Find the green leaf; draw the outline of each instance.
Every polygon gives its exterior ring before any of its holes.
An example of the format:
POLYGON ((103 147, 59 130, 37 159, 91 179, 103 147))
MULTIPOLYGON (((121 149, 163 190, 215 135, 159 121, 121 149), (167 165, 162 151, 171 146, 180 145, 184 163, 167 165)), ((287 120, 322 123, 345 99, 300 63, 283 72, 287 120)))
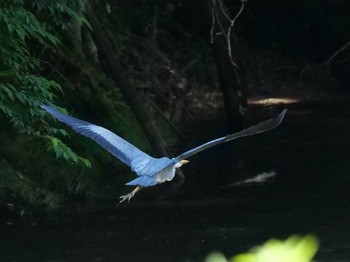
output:
POLYGON ((18 35, 22 41, 24 41, 27 34, 26 34, 25 30, 22 29, 24 28, 18 28, 18 26, 15 30, 18 35))
POLYGON ((79 156, 70 148, 59 139, 55 137, 51 136, 46 136, 49 142, 47 147, 49 151, 54 151, 56 155, 57 158, 63 158, 67 161, 70 162, 90 168, 92 163, 88 160, 79 156))
POLYGON ((52 136, 52 140, 51 141, 54 149, 56 149, 58 146, 58 139, 53 137, 52 136))
POLYGON ((227 262, 227 260, 225 256, 222 253, 214 252, 210 254, 206 257, 205 262, 227 262))
POLYGON ((313 235, 308 235, 303 237, 297 236, 290 236, 287 240, 283 241, 272 239, 268 241, 263 245, 259 247, 253 248, 251 252, 234 256, 229 262, 269 262, 273 261, 294 262, 310 262, 316 253, 318 249, 319 245, 317 240, 313 235))
POLYGON ((88 168, 91 168, 92 167, 91 162, 87 159, 80 157, 79 156, 79 161, 85 166, 88 168))
POLYGON ((8 31, 12 34, 15 30, 15 26, 12 24, 7 24, 8 31))
POLYGON ((11 69, 11 70, 0 71, 0 77, 8 77, 13 76, 15 71, 11 69))

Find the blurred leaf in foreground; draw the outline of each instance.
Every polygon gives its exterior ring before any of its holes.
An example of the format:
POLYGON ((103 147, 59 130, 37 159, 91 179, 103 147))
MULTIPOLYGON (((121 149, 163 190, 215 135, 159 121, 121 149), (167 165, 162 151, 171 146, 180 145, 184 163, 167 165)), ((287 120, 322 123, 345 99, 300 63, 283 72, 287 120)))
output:
POLYGON ((214 252, 210 254, 206 257, 205 262, 227 262, 227 261, 226 257, 222 254, 218 252, 214 252))
MULTIPOLYGON (((283 241, 275 239, 271 239, 261 246, 255 247, 249 252, 241 254, 235 256, 228 261, 232 262, 311 262, 318 249, 319 245, 317 238, 311 235, 307 235, 303 237, 297 236, 290 236, 287 240, 283 241)), ((205 262, 227 262, 227 260, 223 254, 217 252, 213 252, 206 257, 205 262)))
POLYGON ((274 261, 283 262, 310 262, 316 253, 318 249, 319 245, 317 240, 313 235, 308 235, 303 237, 297 236, 290 236, 287 240, 283 241, 275 239, 272 239, 268 241, 263 245, 252 249, 251 252, 237 255, 232 258, 229 262, 276 262, 274 261))

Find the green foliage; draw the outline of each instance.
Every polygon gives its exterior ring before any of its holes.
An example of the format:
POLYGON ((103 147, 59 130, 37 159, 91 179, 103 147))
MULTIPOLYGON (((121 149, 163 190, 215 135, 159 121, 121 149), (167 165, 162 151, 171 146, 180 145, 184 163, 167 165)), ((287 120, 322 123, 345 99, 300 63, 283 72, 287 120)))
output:
POLYGON ((0 47, 0 53, 2 58, 0 64, 0 71, 2 72, 0 80, 0 109, 20 131, 25 131, 28 133, 33 133, 32 123, 37 118, 41 116, 38 105, 43 102, 50 103, 54 96, 53 91, 61 89, 58 84, 42 76, 38 76, 35 72, 39 71, 40 62, 32 56, 27 41, 34 39, 44 41, 48 41, 54 44, 58 44, 58 39, 44 29, 34 15, 23 7, 22 1, 15 1, 0 10, 0 32, 1 36, 0 47))
MULTIPOLYGON (((0 53, 1 57, 0 64, 0 118, 2 122, 6 119, 25 140, 34 139, 41 141, 46 141, 48 151, 52 151, 60 158, 71 164, 76 164, 82 168, 91 167, 90 161, 79 156, 59 139, 55 136, 68 136, 67 132, 62 129, 52 128, 43 117, 45 112, 38 106, 42 103, 51 104, 56 97, 55 93, 63 91, 60 84, 42 75, 43 69, 39 50, 44 46, 49 45, 58 47, 61 43, 56 35, 48 31, 53 29, 52 22, 48 23, 39 20, 36 15, 40 15, 47 11, 51 19, 56 20, 56 27, 61 23, 63 29, 74 18, 89 27, 88 23, 82 15, 79 8, 75 11, 77 6, 84 5, 86 1, 29 1, 15 0, 13 1, 1 1, 0 6, 0 53)), ((2 161, 17 159, 17 166, 11 166, 1 169, 0 176, 0 198, 5 199, 11 199, 17 201, 23 201, 33 205, 46 205, 53 208, 59 205, 59 191, 78 193, 88 179, 80 178, 81 172, 77 169, 71 169, 71 177, 69 181, 69 190, 62 188, 62 184, 52 186, 54 179, 42 179, 47 175, 46 170, 50 170, 54 173, 54 168, 49 167, 42 163, 41 169, 35 170, 31 167, 38 167, 41 160, 44 164, 46 159, 42 158, 38 163, 25 163, 27 150, 23 150, 26 145, 15 139, 12 141, 23 148, 16 148, 15 144, 2 146, 2 161)), ((4 124, 1 129, 3 135, 11 133, 15 130, 4 124)), ((43 142, 41 147, 31 150, 38 154, 45 148, 43 142)))
POLYGON ((52 208, 57 208, 60 204, 60 197, 56 194, 42 187, 37 183, 21 173, 13 169, 9 164, 4 161, 3 160, 0 164, 1 173, 0 178, 0 194, 2 197, 2 201, 6 200, 7 202, 12 204, 13 200, 17 203, 25 202, 33 206, 44 206, 52 208))
POLYGON ((74 152, 65 144, 59 139, 57 137, 47 136, 46 136, 48 140, 48 150, 51 151, 55 152, 57 158, 63 158, 67 161, 71 161, 76 164, 80 164, 87 167, 91 167, 91 162, 88 160, 79 156, 74 152))
MULTIPOLYGON (((27 186, 28 191, 40 188, 49 194, 69 199, 87 197, 92 189, 96 195, 100 181, 101 188, 111 188, 108 194, 115 194, 114 184, 122 184, 122 179, 114 174, 121 168, 112 156, 84 138, 68 138, 67 129, 59 124, 54 129, 55 123, 38 105, 47 104, 67 105, 77 110, 82 118, 86 114, 90 120, 115 130, 141 148, 151 151, 149 144, 130 109, 125 103, 117 86, 107 75, 104 64, 99 61, 96 46, 88 31, 90 26, 84 15, 88 0, 37 0, 33 1, 21 0, 0 0, 0 101, 0 134, 10 137, 10 142, 0 148, 1 158, 11 163, 13 171, 11 176, 24 177, 18 185, 27 186), (82 152, 86 158, 80 157, 69 145, 77 151, 82 152)), ((174 12, 172 7, 159 0, 144 3, 140 9, 140 1, 112 2, 95 5, 94 9, 118 55, 131 83, 149 99, 153 102, 155 110, 159 107, 164 113, 165 117, 171 116, 178 96, 185 97, 185 90, 193 85, 187 82, 189 74, 193 76, 202 71, 202 82, 208 83, 213 63, 207 54, 206 45, 191 37, 173 18, 174 12), (185 44, 179 39, 184 38, 188 40, 185 44), (183 82, 186 88, 180 87, 183 82)), ((26 194, 21 194, 13 185, 7 185, 7 194, 0 193, 0 197, 6 198, 11 190, 19 198, 35 199, 26 194)), ((157 118, 163 132, 168 122, 157 118)), ((17 181, 8 179, 9 183, 17 181)), ((167 132, 172 135, 173 129, 167 132)))
POLYGON ((210 254, 206 257, 205 262, 227 262, 227 260, 225 256, 221 253, 217 252, 214 252, 210 254))
POLYGON ((283 262, 310 262, 315 255, 317 251, 319 246, 318 241, 313 235, 308 235, 303 237, 297 236, 292 236, 284 241, 279 240, 275 239, 271 239, 261 246, 253 248, 250 252, 242 254, 237 255, 232 258, 228 260, 220 253, 213 253, 208 256, 205 261, 208 262, 228 262, 226 261, 235 262, 272 262, 276 261, 283 262))
POLYGON ((92 28, 89 23, 83 15, 82 12, 85 11, 85 5, 87 4, 87 0, 77 0, 73 1, 65 0, 56 1, 52 0, 47 1, 45 0, 41 0, 33 2, 33 7, 41 12, 44 12, 50 14, 51 19, 50 23, 46 23, 47 27, 53 24, 62 28, 63 29, 68 29, 72 21, 72 18, 75 19, 90 29, 92 28))
POLYGON ((28 39, 35 39, 44 41, 46 40, 54 44, 58 44, 58 39, 54 36, 45 30, 33 14, 24 8, 22 1, 14 1, 14 2, 3 7, 0 12, 0 30, 1 34, 0 51, 2 58, 0 66, 2 70, 6 70, 14 79, 7 79, 1 81, 1 83, 16 80, 20 82, 20 78, 33 72, 38 69, 39 61, 31 56, 27 43, 28 39))

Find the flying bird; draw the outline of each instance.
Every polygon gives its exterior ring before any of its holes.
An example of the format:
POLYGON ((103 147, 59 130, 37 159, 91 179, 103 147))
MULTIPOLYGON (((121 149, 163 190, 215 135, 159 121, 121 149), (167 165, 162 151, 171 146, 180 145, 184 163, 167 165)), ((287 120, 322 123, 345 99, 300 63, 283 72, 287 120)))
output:
POLYGON ((129 166, 134 173, 139 177, 125 184, 131 186, 137 186, 131 192, 120 197, 120 203, 126 201, 130 201, 138 191, 144 187, 148 187, 170 181, 174 178, 176 169, 189 162, 188 158, 200 152, 209 148, 241 137, 250 136, 270 130, 276 127, 282 122, 287 110, 283 110, 279 115, 275 117, 252 126, 239 132, 215 139, 192 149, 176 157, 172 158, 165 157, 159 158, 152 157, 139 149, 119 136, 108 130, 100 126, 69 116, 58 111, 51 106, 45 105, 39 105, 45 110, 61 122, 65 123, 78 133, 83 135, 93 140, 125 164, 129 166))

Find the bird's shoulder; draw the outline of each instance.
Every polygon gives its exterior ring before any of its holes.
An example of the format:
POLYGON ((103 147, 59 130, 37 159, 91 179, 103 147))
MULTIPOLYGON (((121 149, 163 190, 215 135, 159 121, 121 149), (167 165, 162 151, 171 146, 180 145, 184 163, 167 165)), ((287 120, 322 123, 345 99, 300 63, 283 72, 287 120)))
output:
POLYGON ((162 170, 172 165, 175 165, 175 161, 176 160, 165 157, 161 157, 163 158, 152 158, 148 159, 148 161, 143 163, 135 170, 138 175, 141 176, 151 176, 155 175, 162 170))

